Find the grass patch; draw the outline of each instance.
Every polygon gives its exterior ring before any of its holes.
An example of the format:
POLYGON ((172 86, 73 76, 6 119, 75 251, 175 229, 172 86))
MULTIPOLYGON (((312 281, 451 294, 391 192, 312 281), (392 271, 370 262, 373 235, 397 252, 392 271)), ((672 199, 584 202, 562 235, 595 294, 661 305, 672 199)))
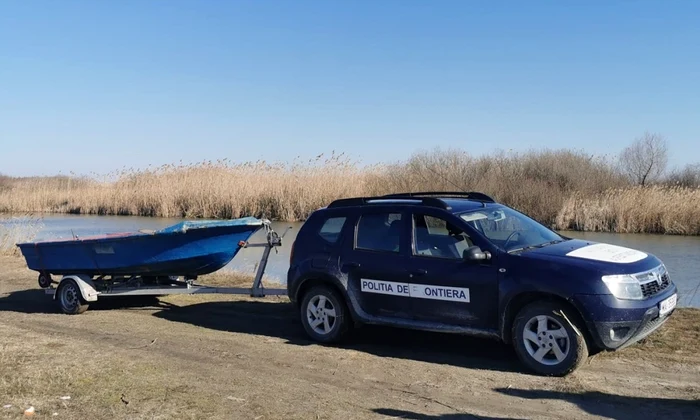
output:
POLYGON ((116 353, 105 353, 87 342, 75 343, 64 343, 48 336, 0 324, 0 334, 4 337, 0 349, 0 406, 13 405, 8 409, 0 409, 0 417, 17 418, 29 407, 35 407, 37 418, 51 418, 54 412, 63 418, 197 418, 214 414, 211 410, 217 406, 205 393, 196 392, 190 378, 183 377, 157 362, 139 357, 125 357, 116 353))
POLYGON ((677 308, 665 324, 649 336, 631 346, 619 351, 602 353, 596 356, 604 358, 621 358, 633 360, 642 360, 652 363, 672 363, 678 366, 686 366, 686 370, 691 366, 700 373, 700 355, 698 351, 700 347, 700 309, 694 308, 677 308))
POLYGON ((673 354, 681 356, 685 355, 697 357, 697 353, 700 348, 700 309, 692 308, 678 308, 665 325, 643 340, 636 346, 636 350, 643 352, 648 352, 656 354, 673 354))

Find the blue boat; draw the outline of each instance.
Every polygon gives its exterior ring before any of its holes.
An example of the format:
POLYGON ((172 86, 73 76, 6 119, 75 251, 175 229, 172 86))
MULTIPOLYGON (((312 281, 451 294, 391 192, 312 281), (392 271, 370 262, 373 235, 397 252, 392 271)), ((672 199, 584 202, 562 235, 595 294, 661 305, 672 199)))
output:
POLYGON ((103 276, 133 275, 142 276, 183 276, 192 278, 219 270, 227 264, 236 256, 242 245, 259 229, 268 222, 252 217, 230 220, 209 220, 185 221, 160 230, 122 233, 114 233, 89 237, 21 243, 17 244, 26 260, 28 268, 45 275, 55 274, 59 275, 80 274, 103 276))

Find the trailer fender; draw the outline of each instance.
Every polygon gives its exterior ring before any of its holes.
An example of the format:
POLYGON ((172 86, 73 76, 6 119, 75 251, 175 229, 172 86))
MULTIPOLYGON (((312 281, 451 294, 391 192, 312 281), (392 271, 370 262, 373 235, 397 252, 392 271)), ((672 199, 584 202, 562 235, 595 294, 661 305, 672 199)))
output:
MULTIPOLYGON (((66 275, 61 279, 61 283, 69 279, 73 280, 77 285, 84 300, 88 302, 96 302, 99 294, 100 293, 96 290, 95 285, 90 276, 84 275, 66 275)), ((56 300, 56 295, 55 293, 53 299, 56 300)), ((60 288, 60 282, 59 285, 60 288)))

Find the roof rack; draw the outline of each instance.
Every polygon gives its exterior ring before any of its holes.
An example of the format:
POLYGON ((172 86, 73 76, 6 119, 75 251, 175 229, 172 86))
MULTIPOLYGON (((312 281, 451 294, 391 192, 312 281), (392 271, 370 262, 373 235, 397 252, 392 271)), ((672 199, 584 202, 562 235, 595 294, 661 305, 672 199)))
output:
POLYGON ((429 197, 417 197, 403 196, 399 197, 383 196, 377 196, 375 197, 360 197, 340 199, 333 201, 326 208, 347 207, 351 207, 376 204, 377 205, 386 204, 390 204, 398 202, 402 204, 417 204, 449 210, 452 208, 443 201, 437 198, 429 197))
POLYGON ((398 198, 421 197, 455 197, 469 199, 477 201, 494 203, 495 201, 493 198, 483 193, 477 192, 460 192, 438 191, 433 192, 424 192, 402 193, 385 195, 384 198, 398 198))

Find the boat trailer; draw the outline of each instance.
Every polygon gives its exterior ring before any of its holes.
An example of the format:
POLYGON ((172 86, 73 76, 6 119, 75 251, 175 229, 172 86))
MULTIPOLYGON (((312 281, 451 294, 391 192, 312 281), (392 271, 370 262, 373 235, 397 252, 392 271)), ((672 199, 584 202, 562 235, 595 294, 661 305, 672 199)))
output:
POLYGON ((258 265, 252 288, 236 287, 210 286, 196 284, 197 277, 165 276, 125 275, 111 275, 107 274, 95 276, 84 274, 64 274, 58 282, 52 280, 50 275, 41 273, 39 277, 39 285, 45 290, 45 294, 50 295, 56 300, 62 312, 66 314, 80 314, 85 312, 91 302, 96 302, 101 297, 158 296, 184 294, 221 294, 248 295, 252 297, 264 297, 270 295, 287 295, 287 288, 265 288, 263 284, 263 277, 271 251, 282 245, 282 240, 291 227, 287 228, 280 237, 269 225, 265 223, 266 237, 265 242, 257 243, 249 243, 243 240, 237 244, 242 248, 263 248, 262 256, 258 265))

